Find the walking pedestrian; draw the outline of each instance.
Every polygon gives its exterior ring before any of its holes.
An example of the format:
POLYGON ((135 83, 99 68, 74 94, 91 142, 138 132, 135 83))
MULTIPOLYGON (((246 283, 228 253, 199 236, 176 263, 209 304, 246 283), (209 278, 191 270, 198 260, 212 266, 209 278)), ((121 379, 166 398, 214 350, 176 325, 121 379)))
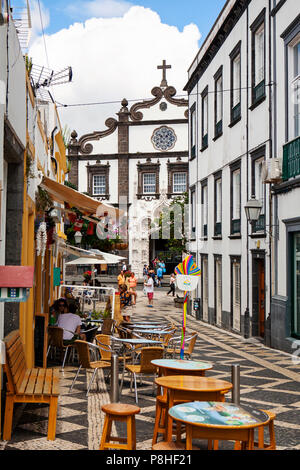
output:
POLYGON ((117 279, 118 279, 118 286, 120 292, 122 287, 122 286, 126 285, 126 281, 123 270, 122 270, 119 275, 117 279))
POLYGON ((163 269, 159 266, 157 270, 157 275, 158 287, 161 287, 161 282, 163 275, 163 269))
POLYGON ((136 300, 137 294, 136 292, 137 280, 135 276, 134 272, 131 272, 131 274, 129 278, 129 291, 132 297, 132 305, 136 305, 136 300))
POLYGON ((173 298, 175 296, 176 280, 175 274, 173 272, 170 277, 170 289, 167 293, 168 296, 172 291, 173 298))
POLYGON ((147 282, 144 283, 145 286, 148 299, 148 307, 153 307, 154 286, 154 282, 152 277, 149 272, 147 282))

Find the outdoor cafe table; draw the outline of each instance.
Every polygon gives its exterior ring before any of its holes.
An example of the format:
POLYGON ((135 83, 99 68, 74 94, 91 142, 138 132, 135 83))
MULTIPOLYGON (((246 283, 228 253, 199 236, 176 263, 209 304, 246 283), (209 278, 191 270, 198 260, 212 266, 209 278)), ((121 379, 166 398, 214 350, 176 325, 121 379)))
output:
MULTIPOLYGON (((175 402, 187 402, 195 400, 208 401, 216 401, 225 402, 225 393, 232 389, 232 384, 226 381, 213 378, 182 375, 177 375, 175 376, 163 376, 155 379, 155 383, 159 386, 167 390, 167 407, 168 411, 173 406, 175 402)), ((172 416, 168 414, 167 425, 167 441, 171 441, 172 437, 172 416)))
POLYGON ((186 426, 186 450, 192 450, 192 438, 212 440, 230 440, 242 442, 242 449, 254 450, 254 429, 261 426, 267 425, 270 419, 268 415, 261 410, 253 409, 249 409, 233 403, 228 403, 212 401, 195 401, 187 403, 176 405, 169 409, 169 416, 176 421, 180 422, 186 426))
POLYGON ((208 362, 200 361, 185 360, 165 359, 157 359, 150 362, 159 368, 159 376, 176 375, 203 376, 205 376, 205 371, 213 368, 213 364, 208 362))

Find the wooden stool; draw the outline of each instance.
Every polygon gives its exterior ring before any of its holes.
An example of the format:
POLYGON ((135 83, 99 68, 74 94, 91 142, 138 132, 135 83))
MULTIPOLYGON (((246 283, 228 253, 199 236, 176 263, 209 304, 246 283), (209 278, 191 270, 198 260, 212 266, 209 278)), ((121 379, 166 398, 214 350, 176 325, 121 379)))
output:
MULTIPOLYGON (((169 450, 171 451, 176 450, 186 450, 186 446, 185 443, 180 442, 176 441, 166 442, 168 441, 162 441, 157 443, 152 446, 152 450, 162 451, 169 450)), ((193 446, 192 450, 200 450, 198 447, 194 446, 193 446)))
POLYGON ((125 404, 115 403, 104 405, 101 408, 104 413, 106 413, 102 435, 99 450, 110 449, 115 449, 136 450, 136 435, 135 414, 138 414, 140 412, 140 408, 138 406, 125 404), (115 437, 111 436, 111 430, 113 421, 127 422, 127 438, 123 438, 115 437), (110 441, 116 441, 125 444, 110 443, 110 441))
POLYGON ((272 450, 276 450, 276 444, 274 426, 274 420, 276 416, 273 412, 266 410, 260 410, 262 411, 268 415, 270 419, 269 423, 264 426, 260 426, 258 429, 258 442, 254 442, 254 447, 255 447, 259 449, 272 450), (268 426, 269 432, 269 437, 270 443, 265 445, 264 440, 264 429, 267 425, 268 426))
MULTIPOLYGON (((158 434, 160 433, 163 434, 163 438, 166 439, 167 423, 166 424, 167 414, 167 399, 165 395, 160 395, 156 397, 156 412, 154 430, 152 444, 153 445, 157 443, 158 434)), ((172 434, 176 434, 177 441, 179 441, 182 433, 184 432, 184 427, 180 423, 176 423, 175 429, 172 434)), ((177 405, 177 402, 173 403, 177 405)))
MULTIPOLYGON (((266 410, 260 410, 262 411, 266 414, 267 414, 270 419, 268 423, 264 425, 259 426, 258 429, 258 442, 254 442, 254 447, 258 449, 271 450, 276 450, 276 444, 274 426, 274 420, 276 416, 273 412, 266 410), (265 445, 264 440, 264 429, 267 425, 268 426, 270 443, 265 445)), ((237 450, 241 449, 241 445, 239 441, 237 441, 236 440, 234 449, 237 450)))

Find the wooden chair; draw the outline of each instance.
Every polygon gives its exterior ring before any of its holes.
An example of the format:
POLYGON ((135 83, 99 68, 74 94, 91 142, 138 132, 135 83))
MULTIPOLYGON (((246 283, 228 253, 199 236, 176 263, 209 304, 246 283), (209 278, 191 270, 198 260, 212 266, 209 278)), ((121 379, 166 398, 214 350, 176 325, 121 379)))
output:
POLYGON ((71 386, 69 392, 71 392, 81 369, 82 368, 93 371, 92 377, 89 383, 86 395, 88 395, 93 382, 98 371, 100 369, 110 368, 111 366, 110 362, 99 359, 91 360, 91 352, 94 351, 98 356, 100 351, 99 347, 94 344, 79 340, 76 340, 74 343, 77 349, 80 364, 71 386))
POLYGON ((123 404, 119 403, 110 403, 112 404, 103 405, 101 408, 105 415, 104 425, 100 445, 99 450, 111 449, 115 449, 136 450, 136 435, 135 414, 140 413, 140 408, 134 405, 123 404), (127 438, 118 437, 114 437, 111 435, 112 421, 126 422, 127 426, 127 438), (111 443, 111 441, 115 441, 120 443, 111 443))
POLYGON ((109 318, 105 318, 103 321, 102 327, 101 330, 101 334, 109 335, 113 334, 114 329, 116 322, 115 320, 109 318))
POLYGON ((59 392, 59 385, 60 373, 58 369, 42 368, 34 368, 30 369, 26 367, 26 362, 24 350, 19 331, 15 330, 5 337, 4 341, 6 348, 6 362, 4 365, 4 370, 7 376, 7 386, 3 435, 3 440, 7 441, 11 439, 12 424, 14 403, 45 403, 49 404, 48 430, 47 440, 55 440, 56 430, 57 407, 59 392))
MULTIPOLYGON (((193 332, 190 336, 185 339, 185 342, 184 357, 187 357, 187 359, 191 359, 198 336, 197 332, 193 332)), ((177 336, 179 337, 172 338, 169 342, 169 344, 167 350, 166 349, 165 356, 170 355, 174 358, 176 354, 180 355, 181 336, 177 336)))
POLYGON ((57 348, 63 352, 64 352, 64 356, 62 366, 62 371, 64 368, 68 351, 73 348, 74 350, 75 346, 75 343, 70 344, 66 346, 63 342, 63 335, 64 329, 56 326, 49 326, 48 329, 48 343, 47 358, 51 347, 57 348))
MULTIPOLYGON (((164 351, 162 347, 145 347, 141 348, 140 361, 140 365, 134 364, 129 364, 125 365, 125 369, 131 374, 131 378, 130 391, 132 391, 132 382, 134 379, 135 391, 135 395, 136 403, 138 403, 138 399, 136 379, 137 376, 150 375, 156 375, 157 369, 151 362, 152 360, 159 359, 163 358, 163 353, 164 351)), ((123 386, 123 379, 122 384, 123 386)))

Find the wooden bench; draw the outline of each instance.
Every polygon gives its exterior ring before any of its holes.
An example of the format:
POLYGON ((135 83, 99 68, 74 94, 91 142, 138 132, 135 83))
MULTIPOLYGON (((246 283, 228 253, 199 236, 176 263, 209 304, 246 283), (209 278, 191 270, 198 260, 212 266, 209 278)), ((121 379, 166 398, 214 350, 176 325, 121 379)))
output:
POLYGON ((4 338, 6 349, 6 362, 4 365, 4 370, 7 376, 7 386, 3 435, 3 440, 7 441, 11 439, 13 413, 14 403, 49 403, 48 431, 47 440, 54 440, 56 432, 56 424, 57 408, 59 392, 59 383, 60 373, 58 369, 44 368, 37 368, 27 369, 24 350, 19 331, 13 331, 4 338))

